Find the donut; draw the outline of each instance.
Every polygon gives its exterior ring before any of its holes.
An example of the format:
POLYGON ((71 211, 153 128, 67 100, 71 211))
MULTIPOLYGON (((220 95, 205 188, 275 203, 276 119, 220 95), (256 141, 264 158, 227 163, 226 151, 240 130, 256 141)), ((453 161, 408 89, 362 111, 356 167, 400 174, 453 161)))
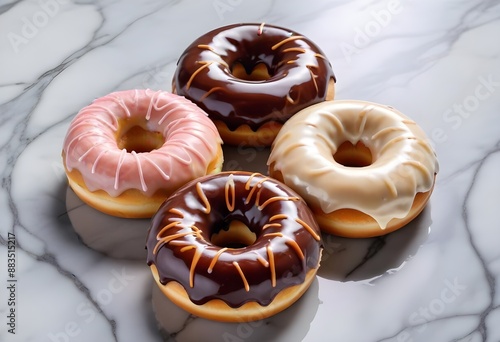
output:
POLYGON ((232 145, 269 146, 284 122, 299 110, 316 103, 334 98, 335 86, 335 77, 329 62, 319 47, 302 35, 291 30, 275 26, 249 23, 225 26, 211 31, 195 40, 182 54, 179 59, 172 83, 172 92, 185 96, 206 111, 217 126, 224 143, 232 145))
POLYGON ((285 185, 261 174, 242 171, 225 171, 218 174, 205 176, 189 183, 178 190, 164 202, 153 218, 147 239, 148 262, 157 285, 166 297, 188 312, 202 318, 225 322, 250 321, 265 318, 284 310, 302 296, 313 281, 319 265, 322 247, 320 231, 312 213, 303 200, 285 185))
POLYGON ((404 226, 423 210, 432 192, 439 166, 435 153, 422 129, 412 120, 392 107, 364 101, 339 100, 314 105, 299 112, 285 124, 274 142, 268 159, 269 175, 283 182, 302 196, 315 214, 317 222, 323 232, 346 237, 372 237, 386 234, 404 226))
POLYGON ((222 141, 213 123, 204 112, 191 102, 177 95, 162 91, 142 90, 117 91, 98 99, 80 111, 71 122, 63 144, 62 157, 69 184, 79 198, 88 205, 109 215, 128 218, 150 218, 157 210, 163 201, 175 190, 184 184, 198 177, 220 171, 223 157, 221 146, 222 141))

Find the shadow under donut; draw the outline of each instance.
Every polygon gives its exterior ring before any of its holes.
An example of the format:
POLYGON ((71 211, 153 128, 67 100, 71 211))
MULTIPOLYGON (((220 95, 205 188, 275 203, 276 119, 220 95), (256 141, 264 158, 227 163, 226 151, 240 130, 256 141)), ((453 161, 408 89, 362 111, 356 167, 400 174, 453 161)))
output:
POLYGON ((268 174, 267 160, 270 152, 270 147, 254 147, 242 144, 238 146, 223 145, 224 160, 223 169, 225 171, 231 171, 242 170, 254 172, 258 172, 264 175, 268 174))
POLYGON ((368 280, 378 277, 388 272, 394 271, 403 266, 406 261, 417 253, 420 247, 428 237, 432 222, 430 204, 417 217, 405 226, 389 234, 380 237, 360 239, 352 239, 323 234, 324 248, 321 264, 318 272, 318 276, 329 279, 346 282, 368 280))
POLYGON ((152 306, 157 324, 164 341, 188 342, 193 341, 216 342, 223 341, 272 341, 279 342, 300 341, 305 337, 316 314, 320 303, 318 296, 319 290, 319 284, 316 277, 308 290, 293 304, 283 311, 271 317, 262 320, 246 322, 232 323, 213 321, 195 316, 190 314, 170 301, 161 291, 157 285, 153 283, 152 294, 152 306))
POLYGON ((149 229, 150 219, 129 219, 116 217, 105 214, 87 205, 76 194, 68 185, 66 193, 66 205, 68 216, 75 231, 85 245, 92 249, 114 258, 137 260, 146 260, 147 254, 145 246, 147 231, 149 229))

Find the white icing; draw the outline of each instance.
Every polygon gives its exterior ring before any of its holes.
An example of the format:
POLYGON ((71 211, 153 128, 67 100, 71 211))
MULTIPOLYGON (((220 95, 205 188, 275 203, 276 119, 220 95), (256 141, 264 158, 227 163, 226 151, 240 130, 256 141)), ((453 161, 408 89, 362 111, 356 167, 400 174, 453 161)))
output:
POLYGON ((393 108, 364 101, 328 101, 312 106, 301 111, 288 120, 279 133, 273 145, 267 165, 273 164, 274 170, 281 172, 285 183, 294 189, 310 204, 321 208, 323 212, 330 213, 339 209, 349 208, 358 210, 374 218, 383 230, 391 219, 405 217, 409 212, 416 193, 429 191, 433 187, 435 175, 438 171, 438 162, 425 134, 415 122, 393 108), (362 167, 349 167, 339 164, 333 157, 339 145, 347 141, 355 144, 360 141, 371 150, 373 160, 370 165, 362 167))

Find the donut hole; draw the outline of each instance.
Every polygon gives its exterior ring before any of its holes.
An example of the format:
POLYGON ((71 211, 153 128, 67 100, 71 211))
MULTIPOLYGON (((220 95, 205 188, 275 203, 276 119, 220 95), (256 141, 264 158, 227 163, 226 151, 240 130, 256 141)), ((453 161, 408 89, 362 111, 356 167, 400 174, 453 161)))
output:
POLYGON ((140 126, 136 125, 125 131, 118 139, 117 144, 120 149, 126 149, 130 154, 133 150, 137 153, 147 152, 151 152, 152 150, 159 149, 163 145, 165 140, 163 136, 160 132, 154 131, 150 131, 145 129, 140 126))
POLYGON ((355 144, 348 141, 346 141, 339 146, 333 157, 337 163, 347 167, 365 167, 371 165, 373 161, 372 154, 370 150, 363 142, 359 141, 355 144))
POLYGON ((253 81, 264 81, 270 79, 271 75, 267 66, 264 62, 251 63, 247 63, 243 64, 244 63, 238 61, 233 64, 231 71, 232 75, 237 78, 242 80, 253 81))
POLYGON ((243 248, 251 245, 255 242, 257 237, 255 233, 251 231, 249 227, 242 222, 238 220, 233 220, 229 222, 227 229, 221 229, 217 232, 213 233, 210 238, 211 243, 215 245, 220 247, 235 248, 243 248))

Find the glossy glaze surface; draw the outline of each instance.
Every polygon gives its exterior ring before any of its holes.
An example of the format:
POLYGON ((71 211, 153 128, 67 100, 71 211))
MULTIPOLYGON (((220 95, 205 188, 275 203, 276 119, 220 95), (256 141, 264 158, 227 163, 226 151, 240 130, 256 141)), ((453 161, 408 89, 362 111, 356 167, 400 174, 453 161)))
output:
POLYGON ((66 168, 69 172, 76 170, 81 174, 86 186, 90 191, 103 190, 114 197, 130 189, 136 189, 149 196, 160 190, 170 189, 169 193, 184 183, 206 174, 211 163, 216 157, 222 142, 216 128, 203 111, 191 102, 182 97, 167 92, 139 89, 111 93, 97 99, 91 104, 82 108, 71 122, 63 144, 63 154, 66 168), (158 134, 160 138, 151 140, 159 140, 157 146, 152 146, 150 151, 130 150, 120 144, 120 140, 137 127, 136 134, 143 135, 149 133, 158 134))
POLYGON ((376 220, 381 229, 385 229, 390 219, 407 217, 417 193, 433 189, 435 176, 439 169, 437 157, 428 138, 416 122, 394 108, 365 101, 347 100, 325 102, 309 107, 298 113, 283 126, 273 144, 268 164, 272 165, 272 169, 282 175, 284 183, 296 191, 310 204, 326 213, 341 209, 354 209, 369 215, 376 220), (334 158, 340 146, 346 142, 354 145, 360 142, 371 151, 371 160, 368 165, 351 167, 340 163, 334 158))
POLYGON ((206 111, 212 119, 223 121, 232 131, 241 125, 248 125, 254 130, 266 122, 274 121, 282 123, 299 110, 326 98, 329 83, 334 77, 330 62, 319 47, 302 35, 286 28, 263 24, 239 24, 218 28, 196 39, 180 56, 173 81, 173 87, 177 93, 190 99, 206 111), (237 62, 243 66, 247 74, 251 74, 257 65, 264 64, 269 74, 269 78, 255 81, 243 79, 232 73, 237 62))
MULTIPOLYGON (((336 98, 366 100, 393 106, 416 121, 429 137, 440 159, 440 172, 430 203, 418 218, 408 226, 381 238, 354 240, 325 235, 322 262, 315 282, 300 300, 279 315, 249 324, 219 324, 192 316, 172 305, 168 307, 172 323, 166 340, 181 342, 236 341, 322 342, 327 341, 366 342, 498 342, 500 335, 500 264, 498 214, 500 199, 500 113, 500 45, 494 40, 500 30, 500 11, 497 0, 341 1, 320 0, 254 1, 223 0, 207 1, 124 0, 120 1, 3 1, 0 7, 0 24, 3 34, 0 43, 0 176, 0 340, 10 342, 89 342, 162 342, 150 306, 153 279, 147 263, 111 259, 87 248, 77 237, 68 217, 69 210, 81 224, 112 225, 113 219, 104 220, 84 205, 66 206, 67 183, 61 160, 62 143, 71 120, 82 107, 99 97, 117 90, 144 88, 169 90, 179 56, 193 40, 216 27, 239 22, 264 22, 294 29, 314 41, 332 62, 338 80, 336 98), (15 234, 17 267, 16 335, 7 332, 7 245, 9 234, 15 234), (52 17, 43 8, 52 3, 52 17)), ((237 146, 226 153, 225 167, 265 172, 268 150, 237 146)))
POLYGON ((153 218, 147 244, 148 252, 148 264, 154 264, 159 271, 160 281, 164 284, 174 279, 183 286, 194 303, 203 304, 212 299, 221 299, 234 309, 251 300, 265 306, 284 288, 302 283, 308 270, 317 268, 320 256, 321 242, 320 232, 311 212, 303 200, 287 187, 263 175, 245 172, 224 172, 217 175, 203 177, 180 189, 165 202, 153 218), (212 242, 212 235, 228 230, 232 221, 242 222, 257 237, 253 243, 235 248, 226 243, 218 246, 212 242))

